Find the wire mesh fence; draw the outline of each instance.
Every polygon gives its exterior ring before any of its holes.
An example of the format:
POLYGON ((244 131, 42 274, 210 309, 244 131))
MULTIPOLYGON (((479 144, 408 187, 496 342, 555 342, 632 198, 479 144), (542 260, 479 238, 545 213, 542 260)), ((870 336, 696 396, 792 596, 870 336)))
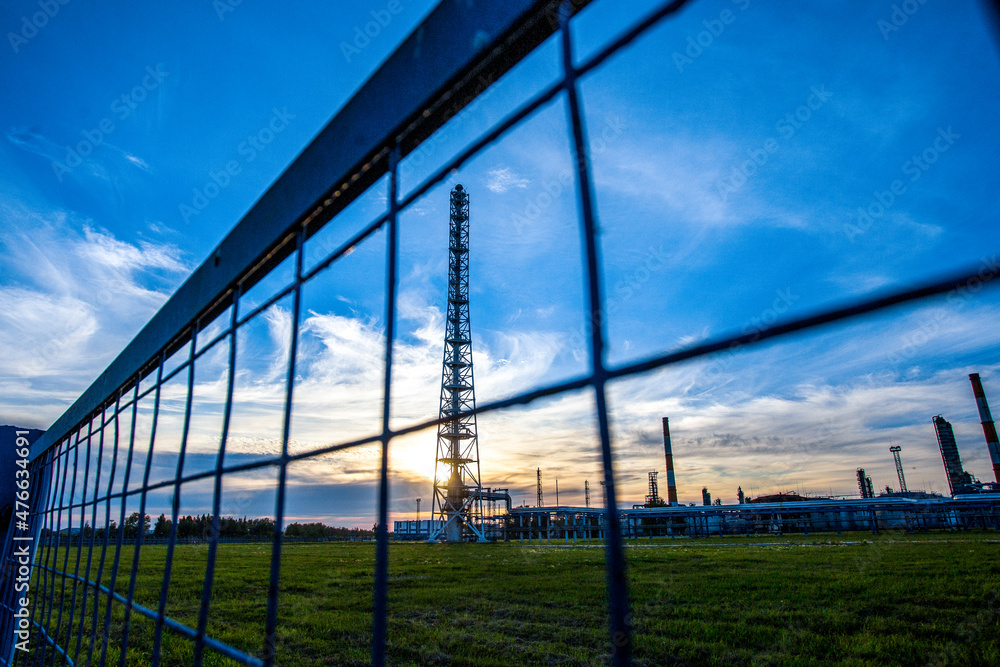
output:
MULTIPOLYGON (((139 632, 147 637, 150 664, 163 663, 166 636, 186 644, 185 659, 200 666, 214 654, 244 665, 269 665, 282 661, 277 635, 290 477, 298 465, 338 453, 375 445, 379 449, 371 646, 371 664, 385 664, 389 583, 389 462, 393 442, 415 433, 430 433, 441 420, 427 419, 398 426, 393 419, 393 353, 399 315, 400 218, 455 172, 555 100, 565 106, 579 240, 584 257, 581 288, 586 302, 579 327, 586 334, 587 372, 478 405, 474 415, 493 413, 548 397, 587 392, 594 402, 606 508, 618 506, 606 384, 700 357, 756 346, 766 341, 975 285, 994 284, 998 268, 977 266, 915 287, 889 291, 805 316, 618 365, 606 364, 607 316, 597 204, 581 78, 688 4, 683 0, 665 2, 580 62, 575 56, 572 18, 587 2, 534 2, 490 10, 504 18, 489 47, 463 53, 447 88, 424 91, 419 108, 377 142, 365 146, 358 167, 323 185, 321 200, 288 213, 295 221, 274 238, 242 238, 254 260, 239 267, 237 278, 196 303, 196 317, 177 321, 151 356, 124 358, 126 380, 93 388, 70 422, 56 426, 32 454, 30 523, 32 528, 31 654, 5 645, 0 664, 130 664, 139 632), (361 247, 371 248, 381 240, 384 271, 384 337, 376 429, 318 447, 300 447, 293 439, 305 291, 361 247), (213 592, 221 564, 219 544, 226 542, 227 479, 253 479, 272 505, 270 521, 254 528, 269 547, 267 571, 259 576, 265 602, 251 649, 225 644, 212 631, 213 592), (560 74, 505 117, 485 129, 408 192, 400 186, 400 163, 455 113, 488 91, 488 84, 554 34, 559 54, 560 74), (186 624, 173 618, 172 579, 182 563, 174 546, 184 542, 183 496, 198 493, 208 507, 201 594, 188 614, 198 622, 186 624), (148 506, 171 507, 158 540, 165 549, 154 603, 140 603, 136 586, 152 526, 145 525, 148 506), (235 458, 228 449, 243 413, 259 404, 269 408, 278 447, 235 458), (386 188, 386 211, 335 244, 320 234, 352 200, 381 187, 386 188), (277 343, 283 366, 255 368, 247 329, 272 324, 279 304, 288 314, 277 343), (256 399, 243 383, 243 373, 272 373, 281 378, 280 392, 256 399), (216 440, 195 446, 199 420, 208 418, 218 425, 216 440), (199 372, 215 380, 215 395, 199 395, 199 372)), ((633 644, 621 527, 617 511, 606 514, 607 642, 615 665, 629 664, 633 644)), ((15 613, 13 578, 7 577, 2 604, 6 612, 15 613)), ((436 13, 427 20, 428 35, 448 22, 436 13)), ((7 552, 4 567, 17 572, 17 556, 7 552)), ((244 510, 254 501, 248 495, 234 500, 244 510)), ((361 123, 357 115, 346 114, 344 122, 361 123)))

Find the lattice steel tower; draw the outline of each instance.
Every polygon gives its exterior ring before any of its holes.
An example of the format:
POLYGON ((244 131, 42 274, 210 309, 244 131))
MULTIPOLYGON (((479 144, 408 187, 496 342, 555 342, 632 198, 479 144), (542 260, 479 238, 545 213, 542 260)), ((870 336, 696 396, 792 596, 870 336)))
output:
POLYGON ((893 454, 898 478, 900 486, 900 490, 903 494, 908 492, 900 456, 901 446, 890 446, 890 452, 893 454))
POLYGON ((447 310, 440 405, 435 471, 431 541, 441 539, 451 542, 470 540, 485 541, 482 524, 482 505, 476 416, 458 416, 475 408, 471 331, 469 312, 469 197, 461 185, 456 185, 450 194, 449 272, 447 310))

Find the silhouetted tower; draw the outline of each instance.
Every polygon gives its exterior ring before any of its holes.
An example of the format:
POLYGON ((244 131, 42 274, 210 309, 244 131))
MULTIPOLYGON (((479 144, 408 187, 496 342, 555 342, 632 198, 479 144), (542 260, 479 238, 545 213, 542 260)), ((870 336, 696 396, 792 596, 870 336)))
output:
POLYGON ((967 486, 973 482, 971 475, 964 471, 958 449, 957 444, 951 424, 939 415, 932 418, 949 485, 950 493, 954 495, 968 492, 967 486))
POLYGON ((472 345, 469 311, 469 197, 460 184, 450 194, 449 257, 449 275, 441 393, 432 515, 435 528, 430 538, 455 542, 470 539, 485 541, 482 526, 482 505, 476 416, 460 414, 475 409, 472 345))
POLYGON ((590 493, 589 480, 585 480, 585 504, 586 508, 590 508, 590 504, 591 500, 590 497, 590 493))
POLYGON ((646 497, 646 507, 654 507, 663 506, 664 504, 658 494, 658 483, 657 481, 658 471, 648 471, 648 493, 646 497))
POLYGON ((416 518, 418 526, 419 531, 420 511, 421 498, 417 498, 416 501, 416 518))
POLYGON ((543 500, 542 477, 540 467, 536 470, 536 506, 539 507, 543 506, 543 500))
POLYGON ((1000 482, 1000 444, 994 422, 991 415, 979 374, 975 373, 969 375, 972 384, 988 448, 995 477, 995 481, 1000 482))
POLYGON ((707 487, 703 487, 702 491, 703 501, 703 506, 710 506, 712 503, 711 494, 708 492, 707 487))
POLYGON ((744 504, 745 500, 745 496, 743 491, 742 490, 741 486, 739 486, 737 495, 738 497, 738 503, 740 504, 744 504))
POLYGON ((889 451, 893 453, 897 473, 900 485, 900 491, 904 493, 908 492, 900 456, 901 446, 891 446, 889 451))

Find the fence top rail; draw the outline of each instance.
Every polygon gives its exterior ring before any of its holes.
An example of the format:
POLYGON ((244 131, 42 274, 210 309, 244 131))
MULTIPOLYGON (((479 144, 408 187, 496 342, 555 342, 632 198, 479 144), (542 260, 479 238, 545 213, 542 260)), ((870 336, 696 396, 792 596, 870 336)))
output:
MULTIPOLYGON (((189 341, 195 321, 208 322, 229 307, 236 285, 247 290, 296 248, 288 237, 302 230, 308 238, 388 171, 387 149, 398 142, 403 157, 558 29, 558 0, 485 0, 473 4, 462 0, 443 0, 329 122, 109 366, 32 446, 31 459, 37 458, 92 415, 115 400, 116 393, 141 379, 165 358, 189 341)), ((591 0, 572 0, 572 11, 577 12, 591 0)))

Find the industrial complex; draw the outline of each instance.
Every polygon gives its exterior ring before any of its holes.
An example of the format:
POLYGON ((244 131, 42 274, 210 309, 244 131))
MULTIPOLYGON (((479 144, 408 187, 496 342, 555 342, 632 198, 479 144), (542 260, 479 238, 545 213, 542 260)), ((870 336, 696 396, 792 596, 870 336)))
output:
MULTIPOLYGON (((858 497, 809 497, 789 492, 748 498, 739 487, 736 505, 724 505, 702 487, 702 505, 678 503, 669 418, 661 417, 667 489, 665 498, 659 494, 659 471, 648 471, 648 492, 643 503, 617 509, 623 536, 632 538, 667 536, 701 537, 728 534, 836 532, 855 530, 1000 529, 1000 444, 979 373, 969 375, 993 469, 994 481, 982 482, 964 469, 952 425, 941 414, 931 418, 950 492, 949 496, 908 489, 901 458, 902 446, 890 445, 899 484, 897 491, 888 486, 878 493, 863 467, 856 470, 858 497)), ((446 325, 431 519, 420 521, 418 501, 417 519, 394 522, 394 539, 427 541, 562 540, 566 542, 605 538, 607 508, 590 506, 590 480, 584 480, 585 500, 584 507, 560 505, 556 481, 555 504, 545 505, 540 466, 536 471, 536 504, 513 507, 508 489, 486 488, 481 482, 475 408, 471 328, 469 316, 469 195, 459 184, 450 192, 449 269, 446 325)))

